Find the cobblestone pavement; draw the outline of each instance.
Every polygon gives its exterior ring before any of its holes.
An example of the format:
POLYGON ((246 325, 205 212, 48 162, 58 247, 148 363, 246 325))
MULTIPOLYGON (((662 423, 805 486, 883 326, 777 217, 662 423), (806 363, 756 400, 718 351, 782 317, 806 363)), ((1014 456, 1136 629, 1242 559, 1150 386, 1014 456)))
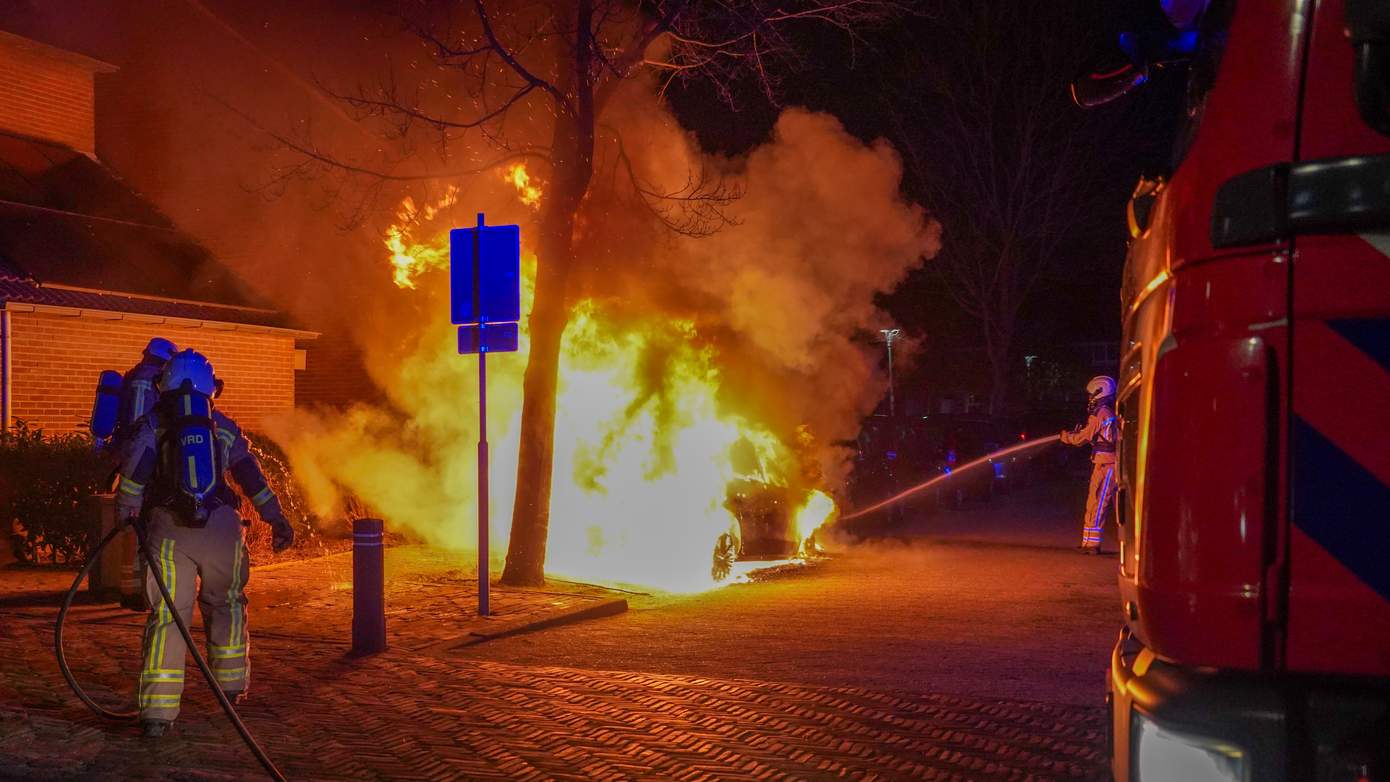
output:
MULTIPOLYGON (((520 666, 398 651, 363 660, 275 637, 255 641, 253 698, 242 710, 247 723, 290 779, 604 779, 1093 779, 1103 775, 1103 714, 1098 708, 924 694, 905 694, 854 687, 819 687, 733 679, 520 666)), ((216 780, 257 778, 257 768, 192 670, 183 714, 170 736, 155 743, 140 739, 132 726, 103 723, 88 713, 68 691, 51 658, 51 622, 0 614, 0 778, 216 780)), ((99 698, 114 704, 131 689, 138 663, 133 628, 90 621, 70 628, 69 656, 79 679, 99 698)))
MULTIPOLYGON (((416 546, 393 546, 385 554, 388 645, 417 651, 439 645, 454 646, 587 612, 605 615, 624 610, 623 594, 601 588, 556 582, 543 589, 521 589, 492 586, 489 617, 477 617, 477 576, 464 555, 416 546)), ((295 638, 311 635, 318 641, 345 649, 350 645, 352 608, 352 566, 351 551, 317 558, 291 561, 253 568, 247 591, 254 625, 261 636, 295 638)), ((50 616, 59 601, 54 595, 70 587, 73 571, 14 567, 0 569, 0 611, 31 617, 50 616)), ((143 617, 106 606, 78 605, 73 619, 136 625, 143 622, 143 617)))

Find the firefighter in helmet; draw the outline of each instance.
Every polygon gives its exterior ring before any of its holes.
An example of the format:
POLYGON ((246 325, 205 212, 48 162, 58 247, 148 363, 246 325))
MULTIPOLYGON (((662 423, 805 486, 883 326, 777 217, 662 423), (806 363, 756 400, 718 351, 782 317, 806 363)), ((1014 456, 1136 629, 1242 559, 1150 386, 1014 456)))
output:
POLYGON ((136 365, 126 372, 122 380, 118 424, 113 446, 119 450, 123 434, 127 436, 134 429, 136 422, 154 407, 159 397, 157 383, 166 366, 178 349, 174 343, 162 337, 155 337, 150 340, 143 351, 141 359, 136 365))
MULTIPOLYGON (((116 427, 109 450, 118 456, 122 453, 124 441, 130 437, 140 419, 155 406, 159 398, 157 383, 168 362, 177 351, 175 344, 162 336, 150 340, 144 349, 140 361, 124 374, 121 382, 116 427)), ((122 555, 119 586, 121 606, 142 612, 148 609, 143 588, 144 575, 134 534, 127 530, 121 542, 122 555)))
POLYGON ((1091 379, 1086 386, 1088 397, 1088 419, 1084 426, 1060 432, 1061 442, 1075 446, 1091 445, 1093 466, 1083 525, 1082 542, 1078 550, 1088 554, 1100 554, 1103 524, 1115 495, 1115 474, 1117 428, 1114 407, 1116 380, 1107 376, 1098 376, 1091 379))
POLYGON ((124 518, 138 518, 146 504, 148 550, 153 560, 146 579, 147 598, 153 606, 145 629, 137 700, 145 735, 161 737, 178 714, 184 679, 186 649, 171 612, 153 579, 157 569, 186 624, 191 618, 195 593, 207 628, 207 658, 222 690, 239 702, 247 689, 249 666, 245 586, 249 571, 238 498, 226 482, 229 474, 272 529, 273 550, 282 551, 293 543, 294 533, 237 424, 211 406, 217 383, 210 362, 198 352, 186 350, 173 355, 158 383, 159 403, 136 424, 124 447, 116 502, 124 518))

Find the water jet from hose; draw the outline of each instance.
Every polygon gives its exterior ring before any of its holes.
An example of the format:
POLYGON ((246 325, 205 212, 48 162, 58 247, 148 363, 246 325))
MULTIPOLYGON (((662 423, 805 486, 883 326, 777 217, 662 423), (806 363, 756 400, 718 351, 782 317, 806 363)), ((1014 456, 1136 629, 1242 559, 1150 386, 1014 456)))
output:
POLYGON ((967 463, 945 474, 937 476, 866 508, 841 517, 840 522, 852 520, 897 503, 930 487, 937 483, 959 475, 981 465, 994 462, 1003 457, 1033 449, 1059 440, 1061 436, 1055 434, 998 450, 967 463))

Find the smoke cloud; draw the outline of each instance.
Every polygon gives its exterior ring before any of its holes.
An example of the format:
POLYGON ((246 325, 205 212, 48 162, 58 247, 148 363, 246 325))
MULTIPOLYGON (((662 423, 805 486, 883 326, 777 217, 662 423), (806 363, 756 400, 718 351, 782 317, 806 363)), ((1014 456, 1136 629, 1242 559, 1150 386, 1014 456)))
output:
MULTIPOLYGON (((635 78, 616 91, 602 112, 594 186, 581 210, 570 295, 575 311, 563 348, 549 566, 557 574, 693 588, 707 582, 712 537, 731 524, 725 501, 731 479, 754 479, 788 487, 795 496, 838 489, 849 468, 844 447, 887 387, 873 335, 890 322, 874 301, 940 249, 940 226, 901 195, 901 159, 887 142, 856 139, 832 116, 794 108, 783 111, 765 142, 737 158, 706 154, 665 109, 652 82, 635 78), (721 209, 728 223, 703 238, 668 231, 656 215, 681 216, 681 201, 636 197, 624 157, 648 192, 676 192, 705 178, 742 194, 721 209)), ((315 144, 363 166, 380 163, 381 142, 325 96, 316 81, 368 79, 401 62, 421 81, 445 77, 418 41, 403 42, 377 18, 315 0, 296 10, 253 2, 232 21, 213 4, 137 3, 119 8, 73 0, 91 29, 65 31, 66 44, 118 61, 126 75, 102 87, 116 103, 108 160, 267 297, 311 327, 350 333, 384 401, 339 410, 299 409, 273 422, 271 434, 286 450, 319 515, 341 517, 346 497, 356 498, 432 543, 467 549, 475 538, 477 368, 474 358, 459 356, 447 317, 446 232, 484 210, 490 222, 522 225, 524 265, 534 270, 535 211, 501 169, 453 181, 383 183, 364 201, 339 178, 296 167, 303 158, 268 140, 256 125, 312 134, 315 144), (433 260, 405 291, 392 284, 393 254, 433 260), (341 16, 337 26, 311 23, 330 9, 341 16), (359 220, 344 228, 344 206, 359 220)), ((499 553, 509 528, 526 339, 519 353, 489 358, 489 418, 493 464, 491 531, 499 553)), ((417 135, 393 143, 418 146, 409 170, 458 170, 488 156, 482 142, 431 149, 417 135)), ((547 138, 543 117, 528 133, 520 117, 509 129, 514 143, 547 138)), ((72 16, 57 12, 45 17, 52 31, 72 16)), ((544 193, 544 172, 527 171, 544 193)))

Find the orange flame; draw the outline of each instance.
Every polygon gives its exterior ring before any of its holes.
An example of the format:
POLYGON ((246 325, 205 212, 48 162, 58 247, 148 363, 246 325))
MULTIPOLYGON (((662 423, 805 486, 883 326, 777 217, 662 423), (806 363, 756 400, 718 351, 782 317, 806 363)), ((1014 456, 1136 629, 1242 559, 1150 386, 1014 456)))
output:
POLYGON ((387 229, 384 242, 390 253, 390 261, 393 267, 393 281, 399 288, 412 289, 416 288, 415 278, 427 269, 445 267, 449 262, 448 242, 416 243, 413 238, 414 231, 419 227, 430 222, 443 210, 454 205, 457 200, 458 188, 451 185, 438 202, 419 208, 412 197, 406 197, 397 209, 397 221, 387 229))
POLYGON ((543 194, 539 186, 531 184, 531 178, 524 164, 514 164, 505 173, 503 178, 514 186, 522 203, 533 208, 537 207, 543 194))
MULTIPOLYGON (((723 579, 712 566, 722 535, 738 537, 741 523, 732 495, 767 494, 761 507, 783 515, 790 550, 799 550, 812 531, 835 516, 835 502, 808 476, 801 459, 810 437, 804 430, 785 442, 767 425, 730 410, 720 402, 721 381, 713 348, 701 344, 696 323, 656 311, 639 318, 624 310, 621 317, 602 301, 587 298, 576 303, 561 343, 547 572, 589 581, 631 584, 689 593, 714 587, 723 579)), ((495 422, 492 514, 488 522, 499 550, 505 550, 515 475, 512 469, 519 446, 521 376, 529 351, 529 336, 523 332, 518 354, 497 357, 489 368, 498 398, 495 422)), ((417 242, 413 234, 457 198, 452 189, 439 203, 420 208, 410 199, 403 201, 385 239, 397 286, 415 288, 421 273, 448 265, 448 235, 437 227, 433 241, 417 242)), ((523 254, 522 323, 526 322, 534 291, 535 255, 523 254)), ((432 372, 449 372, 460 364, 451 340, 440 340, 441 353, 428 359, 432 372)), ((438 403, 422 400, 429 420, 456 419, 457 399, 442 395, 438 403)), ((462 528, 429 531, 425 537, 467 549, 472 535, 462 528)), ((525 203, 541 197, 520 165, 507 173, 525 203)), ((381 508, 395 518, 420 517, 412 508, 381 508)))

